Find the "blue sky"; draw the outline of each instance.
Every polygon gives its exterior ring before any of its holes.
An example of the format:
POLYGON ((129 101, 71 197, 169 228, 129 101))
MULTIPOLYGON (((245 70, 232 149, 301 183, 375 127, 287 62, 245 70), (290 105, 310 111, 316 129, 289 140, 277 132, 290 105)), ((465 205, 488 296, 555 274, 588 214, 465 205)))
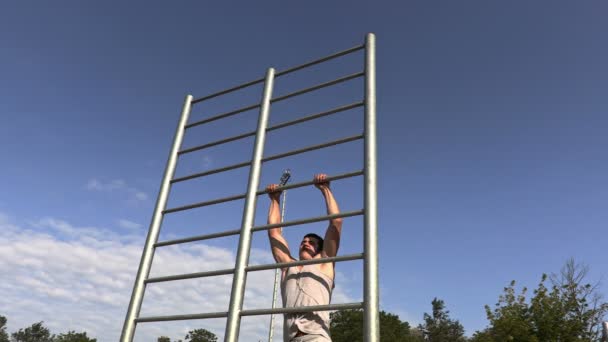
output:
MULTIPOLYGON (((462 321, 468 334, 486 326, 483 304, 493 304, 510 279, 534 288, 543 273, 556 272, 570 256, 591 266, 591 282, 605 277, 608 266, 605 256, 608 193, 606 148, 608 74, 607 3, 599 1, 335 2, 242 4, 77 2, 55 3, 10 3, 0 8, 0 116, 1 176, 3 187, 0 198, 2 271, 7 274, 0 314, 8 316, 11 331, 43 319, 57 332, 80 328, 77 318, 91 311, 106 318, 81 325, 103 341, 117 340, 180 108, 187 93, 199 97, 264 75, 268 66, 280 70, 362 43, 367 31, 377 34, 379 220, 381 307, 416 324, 435 296, 444 299, 453 317, 462 321)), ((262 170, 262 185, 278 180, 282 168, 291 167, 295 181, 310 180, 315 172, 340 173, 361 169, 361 142, 269 163, 262 170)), ((267 135, 267 155, 362 132, 361 110, 355 110, 267 135)), ((237 241, 227 238, 168 250, 152 272, 171 274, 231 266, 237 241)), ((243 201, 166 217, 163 239, 239 227, 243 201)), ((362 99, 362 79, 278 104, 271 109, 271 125, 362 99)), ((247 173, 246 168, 176 186, 171 194, 170 207, 245 192, 247 173)), ((362 70, 361 52, 276 81, 276 96, 362 70)), ((247 160, 251 155, 251 139, 183 157, 176 173, 183 175, 247 160)), ((191 146, 255 129, 256 111, 192 130, 184 145, 191 146)), ((198 119, 260 101, 261 87, 254 88, 195 107, 190 119, 198 119)), ((289 191, 287 203, 287 219, 323 215, 321 198, 314 188, 289 191)), ((338 266, 338 293, 333 301, 360 300, 361 269, 356 262, 338 266)), ((332 185, 343 211, 362 208, 360 177, 332 185)), ((358 252, 361 246, 361 219, 347 219, 341 254, 358 252)), ((255 235, 253 261, 269 261, 265 235, 255 235)), ((255 223, 264 223, 268 200, 260 197, 255 223)), ((209 301, 209 292, 199 291, 180 299, 209 301)), ((266 298, 263 275, 249 282, 266 298)), ((285 232, 293 246, 303 231, 293 227, 285 232)), ((137 329, 141 341, 161 331, 150 328, 137 329)), ((169 305, 149 295, 151 312, 169 305)), ((184 294, 207 285, 181 284, 184 294)), ((185 326, 166 326, 176 339, 185 326)), ((208 327, 222 336, 221 321, 208 327)), ((228 291, 230 278, 216 287, 228 291)), ((263 334, 249 325, 251 336, 263 334)), ((323 232, 322 224, 309 227, 323 232)))

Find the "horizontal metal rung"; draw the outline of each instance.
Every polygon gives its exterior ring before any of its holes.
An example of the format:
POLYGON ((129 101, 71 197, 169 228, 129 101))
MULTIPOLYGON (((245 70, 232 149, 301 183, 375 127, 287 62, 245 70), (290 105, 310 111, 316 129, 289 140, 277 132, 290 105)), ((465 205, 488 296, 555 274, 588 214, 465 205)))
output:
MULTIPOLYGON (((289 221, 278 224, 273 224, 254 227, 250 230, 253 232, 266 230, 277 227, 286 227, 329 220, 335 218, 343 218, 361 215, 364 213, 364 210, 357 210, 359 211, 344 212, 337 214, 306 219, 289 221)), ((156 243, 153 247, 160 247, 172 245, 192 242, 212 239, 240 234, 241 230, 239 229, 235 229, 227 231, 196 236, 185 238, 165 241, 156 243)))
POLYGON ((192 123, 186 125, 185 128, 186 129, 214 121, 221 119, 240 113, 260 107, 260 104, 255 104, 249 106, 218 115, 199 121, 192 123))
POLYGON ((178 155, 182 155, 188 153, 200 150, 211 147, 230 142, 234 141, 253 136, 255 136, 256 132, 252 131, 253 132, 250 132, 231 137, 224 139, 201 145, 186 149, 178 152, 178 155))
POLYGON ((252 81, 239 85, 233 87, 225 90, 214 93, 213 94, 202 97, 202 98, 195 99, 190 103, 194 104, 213 98, 219 96, 241 89, 263 82, 266 78, 261 78, 256 80, 252 81))
MULTIPOLYGON (((288 74, 292 72, 324 62, 342 56, 352 53, 365 48, 365 45, 360 45, 341 51, 325 57, 290 68, 276 73, 274 78, 288 74)), ((220 91, 200 98, 195 99, 190 103, 195 104, 216 97, 238 90, 254 85, 261 83, 266 79, 261 78, 256 80, 255 80, 220 91)))
POLYGON ((307 116, 297 119, 272 126, 266 129, 270 131, 297 124, 315 119, 340 112, 349 110, 363 105, 365 102, 358 102, 347 105, 339 107, 331 110, 315 114, 307 116))
POLYGON ((224 270, 219 270, 203 272, 200 272, 185 274, 169 276, 150 278, 143 281, 147 284, 150 283, 154 283, 171 281, 189 279, 208 277, 214 276, 234 274, 234 269, 222 269, 224 270))
POLYGON ((363 259, 365 254, 360 253, 358 254, 354 254, 342 256, 322 258, 296 261, 281 263, 275 263, 271 264, 259 265, 247 266, 246 269, 248 272, 266 270, 296 266, 305 265, 318 264, 322 263, 348 261, 363 259))
POLYGON ((275 98, 271 99, 272 103, 281 101, 286 99, 313 91, 343 82, 359 77, 364 76, 365 72, 359 72, 354 74, 350 75, 331 81, 313 86, 309 88, 304 89, 288 94, 275 98))
POLYGON ((349 303, 337 304, 321 305, 313 306, 295 307, 283 308, 265 309, 261 309, 245 310, 241 311, 240 316, 268 315, 271 314, 298 313, 317 311, 349 310, 355 309, 359 309, 363 308, 363 302, 357 303, 349 303))
POLYGON ((135 318, 135 322, 138 323, 153 322, 166 321, 189 320, 201 319, 222 318, 227 317, 228 312, 216 312, 212 313, 190 314, 183 315, 163 316, 155 316, 135 318))
MULTIPOLYGON (((327 177, 327 181, 329 182, 342 179, 363 175, 365 171, 361 170, 360 171, 356 171, 327 177)), ((276 191, 280 191, 292 189, 307 186, 314 184, 314 181, 306 181, 304 182, 294 183, 283 186, 276 187, 276 191)), ((256 192, 257 195, 265 194, 269 191, 263 190, 256 192)))
POLYGON ((191 179, 205 176, 213 174, 231 170, 243 167, 248 166, 252 163, 250 162, 242 162, 244 163, 240 163, 212 170, 194 174, 187 176, 176 178, 171 180, 170 182, 171 184, 191 179))
POLYGON ((247 195, 243 194, 241 195, 236 195, 217 199, 208 201, 200 202, 184 206, 168 209, 164 210, 163 213, 164 214, 176 212, 201 207, 216 204, 232 201, 242 199, 247 195))
POLYGON ((310 151, 323 148, 332 146, 357 140, 362 138, 365 136, 363 134, 340 139, 326 143, 315 145, 300 149, 296 150, 263 158, 262 161, 265 162, 282 158, 310 151))
POLYGON ((156 243, 153 247, 160 247, 172 245, 192 242, 206 240, 216 238, 229 236, 236 235, 240 234, 241 230, 239 228, 234 230, 227 231, 216 233, 208 234, 179 239, 165 241, 156 243))
POLYGON ((269 224, 261 226, 254 227, 250 230, 253 232, 267 230, 278 227, 286 227, 311 223, 334 219, 337 218, 343 218, 361 215, 364 213, 364 210, 360 210, 356 211, 344 212, 338 214, 328 215, 312 218, 297 220, 289 221, 281 223, 273 224, 269 224))
POLYGON ((333 54, 319 59, 290 68, 283 71, 278 72, 275 74, 275 78, 307 67, 327 61, 347 54, 360 50, 365 48, 365 45, 359 45, 352 48, 342 51, 333 54))
MULTIPOLYGON (((332 109, 331 110, 303 117, 297 119, 272 126, 267 128, 266 131, 270 131, 275 130, 289 126, 312 120, 358 107, 363 106, 364 102, 357 102, 351 104, 332 109)), ((179 151, 177 155, 181 155, 204 149, 215 146, 249 137, 255 136, 256 131, 253 131, 208 143, 179 151)))

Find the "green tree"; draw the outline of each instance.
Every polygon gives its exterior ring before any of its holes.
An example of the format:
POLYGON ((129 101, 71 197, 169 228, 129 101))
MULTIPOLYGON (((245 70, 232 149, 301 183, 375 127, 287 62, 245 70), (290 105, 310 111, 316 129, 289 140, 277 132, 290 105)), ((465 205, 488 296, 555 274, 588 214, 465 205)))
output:
POLYGON ((54 336, 51 335, 48 328, 44 327, 43 322, 33 323, 30 327, 20 329, 19 331, 12 334, 12 342, 53 342, 54 336))
POLYGON ((519 295, 515 294, 515 280, 505 289, 493 311, 486 304, 486 313, 490 324, 484 331, 475 333, 471 342, 529 341, 534 342, 554 341, 577 342, 592 342, 599 341, 601 332, 601 322, 608 310, 608 303, 603 302, 602 296, 597 292, 598 284, 594 285, 584 282, 588 272, 588 266, 576 264, 573 259, 569 259, 558 274, 554 274, 549 277, 543 274, 537 288, 529 302, 526 299, 526 287, 519 295), (551 285, 545 285, 549 278, 551 285))
MULTIPOLYGON (((331 316, 330 332, 333 342, 356 342, 363 341, 363 310, 345 310, 331 313, 330 318, 331 316)), ((397 315, 391 314, 381 310, 380 315, 380 327, 381 341, 396 342, 421 342, 422 340, 416 329, 411 329, 408 322, 402 322, 397 315)))
POLYGON ((185 338, 185 341, 196 342, 217 342, 217 336, 213 333, 205 329, 194 329, 196 330, 189 331, 185 338))
POLYGON ((0 342, 9 342, 9 337, 7 332, 6 329, 7 318, 3 316, 0 315, 0 342))
POLYGON ((169 337, 165 336, 160 336, 159 338, 158 336, 157 342, 171 342, 169 337))
POLYGON ((418 326, 421 331, 422 331, 425 341, 434 342, 462 342, 466 341, 464 334, 464 329, 458 320, 452 320, 449 316, 449 311, 446 310, 444 301, 436 298, 432 299, 432 315, 425 313, 423 317, 424 323, 418 326))
POLYGON ((64 334, 61 334, 54 339, 53 342, 97 342, 97 339, 90 338, 88 337, 86 332, 78 333, 74 331, 70 331, 64 334))
POLYGON ((509 286, 504 288, 504 294, 500 295, 493 311, 487 304, 485 307, 487 319, 490 321, 490 328, 482 332, 477 332, 473 335, 472 342, 522 341, 538 342, 538 339, 534 336, 529 314, 528 306, 526 302, 526 297, 527 289, 523 288, 520 294, 516 294, 515 285, 515 281, 512 281, 509 286))

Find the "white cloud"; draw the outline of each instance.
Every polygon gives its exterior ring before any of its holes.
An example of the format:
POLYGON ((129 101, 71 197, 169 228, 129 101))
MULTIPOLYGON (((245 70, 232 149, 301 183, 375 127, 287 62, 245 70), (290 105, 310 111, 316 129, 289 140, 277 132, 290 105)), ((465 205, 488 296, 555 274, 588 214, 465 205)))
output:
MULTIPOLYGON (((141 230, 125 234, 94 227, 76 227, 65 221, 54 218, 44 218, 24 227, 11 223, 8 218, 0 213, 0 274, 4 275, 0 287, 0 313, 8 318, 8 330, 12 332, 42 320, 55 334, 71 330, 84 331, 101 342, 118 341, 129 301, 146 233, 141 230)), ((232 276, 222 276, 148 285, 141 315, 148 316, 227 311, 232 276)), ((151 276, 170 275, 200 271, 233 268, 235 256, 232 251, 203 244, 186 244, 159 248, 155 256, 151 276)), ((155 341, 158 336, 165 335, 174 339, 183 338, 188 330, 202 327, 211 330, 221 338, 224 333, 225 320, 197 320, 138 324, 135 340, 143 342, 155 341)), ((274 271, 262 271, 248 274, 245 309, 270 307, 274 271)), ((244 317, 241 327, 240 339, 244 341, 266 340, 269 316, 244 317)), ((249 262, 258 264, 272 262, 268 251, 252 249, 249 262)), ((336 288, 333 302, 344 302, 350 299, 341 288, 336 288)), ((277 317, 275 335, 279 340, 282 330, 282 317, 277 317)))
POLYGON ((150 197, 144 192, 128 185, 124 180, 120 179, 116 179, 105 183, 95 178, 89 180, 85 187, 86 189, 91 191, 108 192, 113 192, 117 191, 122 192, 129 194, 130 198, 134 200, 141 201, 147 200, 150 197))
POLYGON ((124 219, 120 219, 116 222, 118 223, 119 227, 127 229, 139 229, 144 225, 128 220, 124 219))

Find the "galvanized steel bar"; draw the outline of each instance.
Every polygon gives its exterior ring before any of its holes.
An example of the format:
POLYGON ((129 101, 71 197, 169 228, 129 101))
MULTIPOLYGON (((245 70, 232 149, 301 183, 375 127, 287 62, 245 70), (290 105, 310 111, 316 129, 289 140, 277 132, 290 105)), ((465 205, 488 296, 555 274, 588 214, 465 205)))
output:
POLYGON ((176 131, 173 143, 165 169, 152 219, 142 255, 131 298, 121 334, 120 342, 131 342, 134 336, 136 324, 135 320, 139 314, 143 300, 145 289, 145 279, 149 276, 154 254, 154 244, 157 242, 163 217, 162 212, 166 206, 170 190, 170 181, 174 174, 177 161, 177 153, 181 145, 184 134, 184 128, 188 120, 191 108, 192 96, 188 95, 185 99, 181 115, 176 131))
POLYGON ((245 88, 262 82, 264 81, 264 78, 259 79, 235 86, 231 88, 208 95, 201 98, 196 99, 192 101, 192 105, 206 100, 226 94, 231 92, 245 88))
POLYGON ((342 256, 331 257, 311 259, 294 261, 290 262, 280 263, 267 264, 263 265, 252 265, 247 267, 248 272, 274 269, 288 267, 317 264, 329 262, 336 262, 349 261, 361 259, 365 256, 362 252, 358 254, 354 254, 342 256))
MULTIPOLYGON (((361 259, 365 256, 363 253, 355 254, 335 257, 321 258, 283 263, 278 263, 246 266, 245 271, 248 272, 275 269, 286 267, 317 264, 327 262, 336 262, 349 261, 361 259)), ((156 283, 181 280, 200 278, 225 275, 233 274, 236 269, 222 269, 211 271, 190 273, 168 276, 150 278, 144 281, 146 284, 151 283, 156 283)))
POLYGON ((206 206, 216 204, 237 200, 245 198, 245 193, 240 195, 235 195, 227 197, 206 201, 178 207, 173 208, 163 211, 164 214, 170 213, 187 210, 206 206))
POLYGON ((225 231, 216 233, 208 234, 179 239, 169 240, 161 242, 156 243, 154 247, 160 247, 172 245, 192 242, 199 241, 228 236, 237 235, 240 233, 240 229, 234 229, 236 230, 225 231))
POLYGON ((207 319, 218 318, 222 318, 227 317, 228 312, 216 312, 212 313, 191 314, 179 315, 156 316, 142 317, 135 320, 139 323, 150 322, 171 321, 184 320, 207 319))
POLYGON ((327 82, 320 84, 307 88, 274 98, 270 101, 273 103, 277 102, 293 97, 307 93, 316 90, 320 89, 337 84, 359 77, 364 76, 364 72, 359 72, 327 82))
POLYGON ((277 72, 276 77, 282 76, 295 71, 300 70, 307 67, 321 63, 329 60, 355 52, 364 48, 366 45, 360 45, 333 54, 313 61, 302 64, 298 66, 287 69, 283 71, 277 72))
POLYGON ((145 281, 146 284, 151 283, 155 283, 172 281, 190 279, 217 276, 233 274, 235 269, 223 269, 221 270, 217 270, 204 272, 200 272, 184 274, 169 276, 150 278, 145 281))
POLYGON ((375 34, 369 33, 366 37, 365 70, 365 117, 364 182, 364 204, 365 208, 364 225, 364 249, 365 253, 364 266, 364 342, 380 342, 379 319, 379 294, 377 222, 377 192, 376 125, 376 81, 375 58, 375 34))
MULTIPOLYGON (((329 220, 335 218, 343 218, 361 215, 365 212, 362 209, 357 211, 343 212, 339 214, 329 215, 305 219, 290 221, 278 224, 259 226, 254 227, 250 230, 253 232, 267 230, 279 226, 286 227, 329 220)), ((240 228, 232 230, 184 238, 159 242, 154 245, 156 247, 160 247, 178 244, 193 242, 228 236, 237 235, 241 232, 240 228)))
POLYGON ((257 104, 253 104, 255 105, 251 105, 225 113, 221 114, 205 119, 189 124, 185 126, 186 129, 194 127, 200 125, 204 124, 221 119, 234 115, 250 110, 257 108, 261 105, 257 104))
MULTIPOLYGON (((344 111, 359 107, 364 105, 364 102, 357 102, 343 106, 326 111, 306 116, 290 121, 278 124, 267 128, 267 132, 290 126, 319 118, 344 111)), ((179 151, 177 155, 181 155, 193 152, 212 147, 226 143, 231 142, 250 137, 255 136, 256 132, 252 131, 227 138, 196 146, 179 151)))
POLYGON ((286 227, 305 224, 310 223, 319 222, 329 220, 336 218, 342 218, 361 215, 365 212, 362 210, 357 211, 344 212, 337 214, 329 215, 312 218, 290 221, 278 224, 269 224, 261 226, 257 226, 252 228, 252 232, 267 230, 272 228, 281 227, 285 228, 286 227))
MULTIPOLYGON (((299 70, 342 56, 355 52, 364 48, 366 45, 360 45, 349 49, 335 53, 331 55, 287 69, 276 73, 275 78, 288 74, 295 71, 299 70)), ((261 78, 256 80, 252 81, 224 90, 199 98, 193 100, 191 104, 194 104, 213 98, 238 90, 263 82, 265 78, 261 78)))
POLYGON ((246 279, 246 267, 248 262, 251 244, 251 229, 254 223, 257 196, 256 192, 259 184, 260 173, 264 146, 266 129, 270 110, 270 101, 272 94, 275 69, 269 68, 266 75, 265 85, 258 122, 257 132, 250 171, 247 193, 242 221, 241 231, 234 276, 231 292, 231 297, 225 335, 225 342, 238 342, 240 322, 240 313, 242 309, 246 279))
MULTIPOLYGON (((319 311, 346 310, 359 309, 363 307, 363 303, 339 303, 341 304, 320 305, 316 306, 296 307, 286 308, 262 309, 244 310, 240 312, 240 316, 248 316, 274 314, 319 311)), ((226 312, 215 312, 211 313, 191 314, 182 315, 158 316, 142 317, 135 320, 139 323, 150 322, 171 321, 184 320, 207 319, 227 317, 228 313, 226 312)))
POLYGON ((355 309, 359 309, 363 307, 363 303, 344 303, 342 304, 316 305, 317 306, 292 307, 286 308, 264 309, 243 310, 240 315, 242 316, 265 315, 269 314, 292 313, 299 313, 317 311, 349 310, 355 309))
POLYGON ((294 150, 287 152, 263 158, 262 162, 265 162, 282 158, 311 151, 332 146, 349 142, 361 139, 365 136, 362 133, 361 135, 357 135, 345 138, 340 139, 325 143, 311 146, 305 148, 294 150))
POLYGON ((252 163, 248 161, 249 162, 244 162, 212 170, 198 173, 182 177, 176 178, 171 180, 171 183, 175 183, 184 181, 209 175, 217 173, 219 173, 231 170, 248 166, 252 163))
POLYGON ((303 117, 287 122, 282 123, 269 127, 266 131, 270 131, 286 127, 308 121, 312 120, 340 112, 349 110, 363 105, 363 102, 357 102, 347 105, 343 106, 327 111, 307 116, 303 117))
MULTIPOLYGON (((327 181, 329 182, 342 179, 349 178, 361 175, 363 175, 363 171, 362 170, 358 171, 352 172, 327 177, 327 181)), ((314 184, 314 181, 306 181, 277 187, 277 191, 281 191, 286 190, 308 186, 314 184)), ((267 193, 267 190, 257 191, 257 195, 262 195, 267 193)))
POLYGON ((219 140, 209 143, 197 146, 182 150, 178 152, 178 155, 181 155, 208 148, 226 143, 239 140, 245 138, 253 136, 255 136, 256 131, 251 131, 253 132, 249 132, 235 136, 219 140))

